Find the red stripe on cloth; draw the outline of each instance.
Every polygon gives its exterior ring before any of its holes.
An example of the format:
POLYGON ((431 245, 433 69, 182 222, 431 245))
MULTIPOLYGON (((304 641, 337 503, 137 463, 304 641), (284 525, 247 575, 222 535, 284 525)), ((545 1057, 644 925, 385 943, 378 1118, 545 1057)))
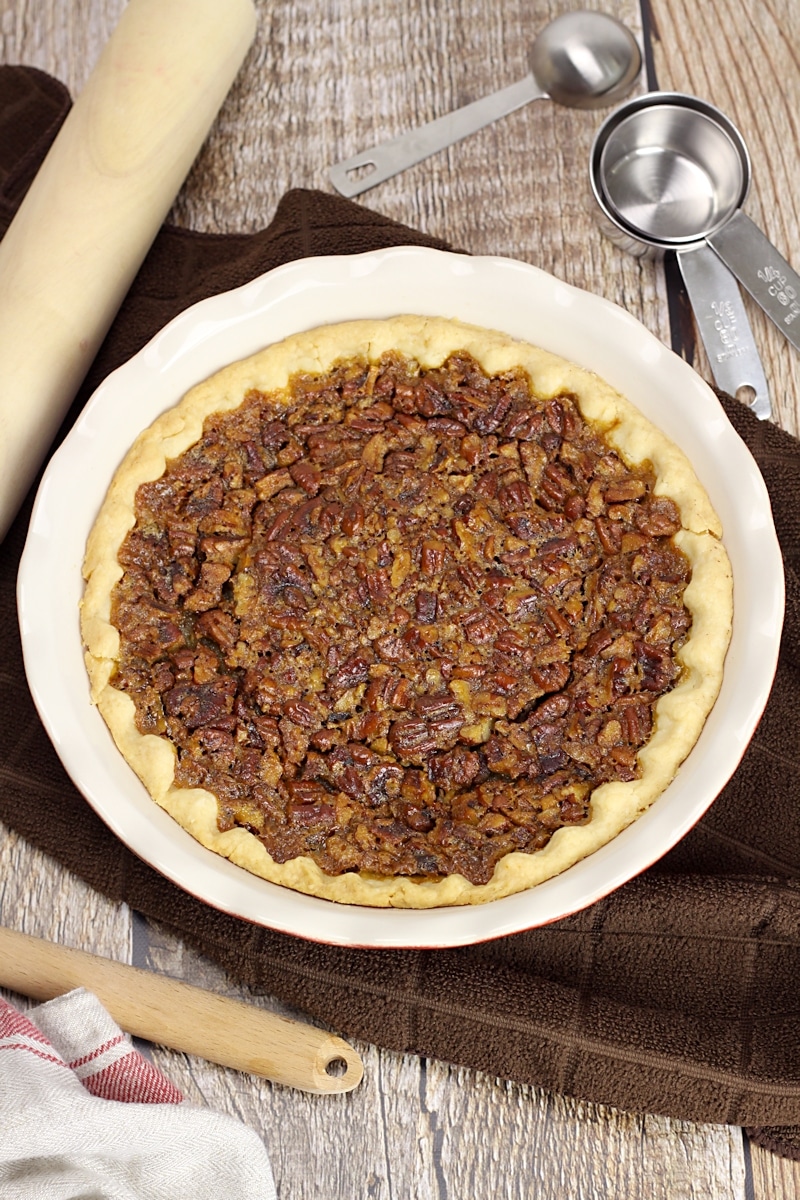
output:
POLYGON ((128 1054, 106 1068, 82 1080, 83 1085, 91 1094, 104 1099, 126 1102, 181 1104, 184 1099, 183 1095, 162 1073, 134 1049, 128 1054))
POLYGON ((85 1055, 77 1059, 71 1061, 68 1065, 72 1070, 85 1065, 115 1046, 125 1041, 125 1035, 121 1033, 114 1038, 109 1040, 85 1055))
POLYGON ((7 1041, 0 1044, 0 1051, 5 1050, 22 1050, 32 1054, 36 1057, 63 1067, 67 1066, 60 1057, 54 1053, 48 1053, 44 1050, 40 1050, 25 1043, 16 1043, 7 1041))
POLYGON ((26 1036, 46 1046, 50 1046, 50 1042, 26 1016, 5 1000, 0 997, 0 1038, 19 1036, 26 1036))

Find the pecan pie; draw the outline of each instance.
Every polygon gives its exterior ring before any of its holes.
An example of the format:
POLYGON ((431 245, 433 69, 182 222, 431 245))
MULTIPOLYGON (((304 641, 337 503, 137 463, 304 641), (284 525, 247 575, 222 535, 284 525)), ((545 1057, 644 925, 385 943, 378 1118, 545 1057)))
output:
POLYGON ((157 801, 205 845, 269 880, 344 902, 415 907, 480 902, 528 888, 568 867, 618 834, 661 794, 696 741, 719 689, 731 624, 731 576, 718 519, 685 456, 601 379, 559 358, 495 333, 439 319, 409 317, 328 327, 295 336, 223 371, 196 388, 140 436, 118 471, 87 546, 82 627, 94 697, 122 752, 157 801))

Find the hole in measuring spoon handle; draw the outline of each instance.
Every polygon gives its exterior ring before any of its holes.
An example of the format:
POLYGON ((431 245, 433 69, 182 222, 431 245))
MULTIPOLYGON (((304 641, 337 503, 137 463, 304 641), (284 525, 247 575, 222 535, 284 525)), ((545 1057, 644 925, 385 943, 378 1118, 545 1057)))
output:
POLYGON ((374 161, 370 160, 346 169, 345 174, 348 180, 355 182, 360 182, 366 179, 376 171, 377 165, 374 161))
POLYGON ((709 246, 704 244, 692 250, 678 252, 676 259, 692 308, 698 333, 705 349, 712 375, 719 390, 743 400, 760 419, 771 416, 771 405, 766 377, 737 280, 709 246))
POLYGON ((748 408, 753 408, 757 399, 757 393, 755 388, 749 384, 742 384, 737 390, 734 397, 748 408))

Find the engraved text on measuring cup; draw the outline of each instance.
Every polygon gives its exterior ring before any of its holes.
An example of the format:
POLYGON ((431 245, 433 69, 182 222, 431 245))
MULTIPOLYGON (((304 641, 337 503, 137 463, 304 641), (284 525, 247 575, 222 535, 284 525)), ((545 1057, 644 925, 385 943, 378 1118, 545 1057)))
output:
POLYGON ((789 325, 800 316, 800 302, 795 288, 787 282, 786 276, 773 266, 769 265, 758 271, 758 276, 768 287, 769 295, 776 299, 778 303, 788 309, 782 319, 784 324, 789 325))
POLYGON ((746 350, 739 343, 738 333, 736 327, 736 316, 731 303, 727 300, 711 302, 711 307, 714 317, 714 327, 723 349, 715 355, 716 361, 720 363, 740 356, 746 350))

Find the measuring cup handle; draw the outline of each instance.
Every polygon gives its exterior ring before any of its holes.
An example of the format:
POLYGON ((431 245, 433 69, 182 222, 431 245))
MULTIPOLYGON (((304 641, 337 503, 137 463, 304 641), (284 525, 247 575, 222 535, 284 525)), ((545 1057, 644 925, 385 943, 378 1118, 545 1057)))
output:
POLYGON ((545 98, 545 94, 530 73, 522 80, 407 133, 373 147, 333 166, 329 171, 329 180, 340 194, 352 198, 523 106, 534 99, 545 98), (358 177, 351 174, 360 170, 366 172, 358 177))
POLYGON ((739 210, 720 230, 706 238, 709 244, 795 348, 800 349, 800 277, 749 217, 739 210))
POLYGON ((772 415, 768 387, 751 328, 736 280, 717 255, 703 245, 695 248, 678 252, 677 259, 716 384, 723 391, 735 397, 741 388, 752 388, 755 396, 750 406, 759 418, 766 419, 772 415))

